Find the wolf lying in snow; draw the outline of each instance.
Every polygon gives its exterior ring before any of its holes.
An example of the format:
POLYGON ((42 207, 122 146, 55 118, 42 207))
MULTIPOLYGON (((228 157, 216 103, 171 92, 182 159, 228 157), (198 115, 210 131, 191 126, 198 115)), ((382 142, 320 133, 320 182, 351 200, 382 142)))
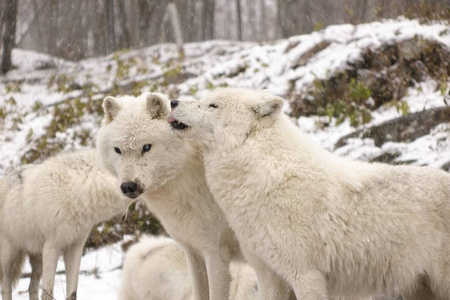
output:
POLYGON ((103 104, 105 116, 97 137, 98 153, 105 167, 118 177, 124 194, 132 198, 141 195, 148 207, 160 220, 166 230, 182 247, 185 253, 193 282, 194 299, 224 300, 228 298, 230 285, 229 264, 232 258, 239 258, 240 251, 238 243, 221 210, 214 200, 207 186, 204 171, 202 151, 198 142, 176 136, 167 121, 170 110, 168 97, 158 93, 142 94, 139 98, 127 96, 121 98, 105 97, 103 104))
MULTIPOLYGON (((171 239, 163 237, 150 237, 143 236, 139 242, 131 247, 128 251, 124 262, 119 296, 119 300, 144 300, 153 299, 176 300, 190 300, 192 296, 192 284, 188 270, 185 256, 180 246, 171 239)), ((230 290, 230 300, 257 300, 256 278, 254 272, 249 266, 238 263, 231 263, 230 267, 232 280, 230 290)))
MULTIPOLYGON (((218 89, 200 101, 172 102, 173 116, 169 119, 179 136, 198 139, 204 145, 204 158, 208 185, 239 241, 244 255, 257 272, 282 276, 294 289, 297 299, 308 300, 328 299, 332 296, 367 296, 379 294, 402 295, 404 299, 414 299, 417 285, 424 281, 436 296, 450 300, 450 174, 433 168, 362 163, 335 156, 313 144, 281 111, 283 100, 269 93, 240 89, 218 89)), ((266 295, 264 299, 277 299, 278 294, 266 295)))
POLYGON ((100 166, 94 150, 61 154, 48 159, 41 164, 22 167, 5 175, 0 181, 0 258, 2 281, 2 300, 12 300, 12 286, 20 274, 24 255, 29 255, 32 271, 29 289, 29 298, 35 300, 39 298, 39 281, 42 273, 42 299, 52 299, 54 280, 59 255, 63 254, 66 272, 66 293, 71 300, 76 299, 79 268, 84 244, 94 224, 108 219, 126 210, 131 201, 122 195, 117 187, 117 180, 100 166))

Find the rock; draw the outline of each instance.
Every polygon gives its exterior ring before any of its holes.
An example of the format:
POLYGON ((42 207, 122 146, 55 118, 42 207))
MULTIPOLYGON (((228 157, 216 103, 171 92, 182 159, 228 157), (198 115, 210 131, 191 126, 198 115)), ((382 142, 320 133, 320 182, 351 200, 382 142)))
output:
POLYGON ((435 41, 425 41, 422 47, 421 58, 420 60, 423 62, 429 71, 429 76, 438 80, 442 80, 443 78, 447 78, 450 73, 450 50, 443 45, 435 41))
POLYGON ((366 129, 358 130, 339 139, 334 148, 338 148, 346 145, 349 138, 373 138, 375 145, 379 147, 388 141, 397 142, 410 142, 429 133, 432 128, 441 123, 450 122, 450 107, 445 106, 445 107, 434 108, 400 117, 366 129))
MULTIPOLYGON (((351 82, 357 82, 370 90, 371 101, 356 101, 360 110, 374 110, 394 100, 401 100, 406 94, 408 88, 413 86, 417 83, 429 79, 441 82, 447 78, 450 73, 450 50, 444 45, 436 41, 423 39, 422 37, 415 37, 410 39, 391 44, 385 44, 378 48, 365 50, 360 59, 348 63, 347 67, 341 72, 332 74, 326 79, 318 79, 313 82, 310 87, 300 90, 295 90, 295 79, 290 83, 291 87, 287 95, 290 101, 292 110, 291 117, 315 115, 327 116, 337 101, 354 107, 355 100, 349 88, 351 82)), ((317 44, 292 63, 292 69, 303 65, 312 57, 330 45, 328 41, 324 41, 317 44)))
POLYGON ((34 62, 34 69, 37 70, 55 69, 56 68, 56 64, 54 60, 52 59, 42 59, 40 60, 36 60, 38 61, 34 62))
POLYGON ((441 169, 446 170, 444 171, 450 172, 450 161, 446 163, 442 166, 441 165, 441 169))
POLYGON ((411 78, 417 82, 419 82, 424 81, 427 77, 427 75, 429 72, 426 66, 422 61, 418 60, 416 61, 415 61, 410 64, 411 74, 411 78))
POLYGON ((357 81, 362 83, 366 86, 368 87, 372 86, 375 82, 377 77, 377 73, 374 71, 367 69, 359 69, 361 70, 357 70, 357 81))
POLYGON ((393 163, 394 160, 401 155, 399 152, 384 152, 384 153, 370 160, 370 162, 377 162, 390 164, 393 163))
POLYGON ((295 69, 301 66, 307 65, 306 64, 310 58, 312 58, 314 55, 328 47, 330 44, 330 42, 328 41, 321 41, 321 42, 317 44, 300 56, 296 63, 291 67, 295 69))
POLYGON ((371 49, 367 49, 363 55, 363 64, 364 68, 368 69, 372 69, 376 71, 380 71, 381 70, 389 67, 393 65, 399 61, 399 50, 398 45, 394 44, 392 45, 384 45, 378 49, 375 50, 371 49))
POLYGON ((284 52, 285 53, 287 53, 300 44, 300 41, 289 41, 289 43, 286 48, 284 52))
POLYGON ((408 60, 419 59, 422 51, 420 43, 421 43, 422 39, 421 39, 417 37, 410 39, 399 42, 398 45, 401 57, 404 59, 408 60))
POLYGON ((400 62, 396 64, 381 72, 377 73, 372 83, 368 86, 371 91, 371 95, 374 101, 374 105, 373 108, 375 109, 390 101, 394 100, 398 100, 402 98, 405 94, 408 87, 412 86, 414 82, 410 79, 411 77, 406 69, 404 64, 400 62))

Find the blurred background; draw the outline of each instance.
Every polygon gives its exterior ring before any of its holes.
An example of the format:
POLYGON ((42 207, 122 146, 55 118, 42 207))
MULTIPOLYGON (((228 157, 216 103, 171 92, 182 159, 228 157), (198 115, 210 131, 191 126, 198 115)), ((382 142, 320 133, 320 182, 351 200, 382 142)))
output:
POLYGON ((125 48, 137 48, 162 43, 175 41, 166 7, 169 2, 173 2, 178 10, 184 42, 195 42, 215 39, 251 41, 268 41, 316 31, 332 24, 356 24, 404 15, 411 18, 434 19, 449 18, 449 0, 272 0, 145 0, 76 0, 1 0, 0 5, 0 32, 4 32, 6 27, 12 16, 8 16, 8 6, 17 5, 17 30, 16 43, 17 47, 38 51, 74 61, 88 57, 104 55, 125 48))

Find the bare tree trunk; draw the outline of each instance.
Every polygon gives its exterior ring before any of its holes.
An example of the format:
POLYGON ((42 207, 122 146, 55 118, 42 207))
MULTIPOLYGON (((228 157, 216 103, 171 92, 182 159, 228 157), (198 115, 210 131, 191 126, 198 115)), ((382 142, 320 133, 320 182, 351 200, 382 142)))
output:
POLYGON ((73 58, 77 61, 82 59, 86 57, 87 46, 88 42, 88 29, 87 12, 89 8, 89 1, 76 1, 79 2, 78 8, 80 12, 82 17, 79 18, 78 25, 75 18, 73 22, 76 26, 73 31, 73 35, 74 37, 75 43, 72 43, 72 48, 73 58))
POLYGON ((16 27, 18 7, 18 0, 7 0, 5 10, 5 29, 3 37, 3 49, 1 69, 1 73, 5 74, 12 69, 12 65, 11 54, 12 50, 15 45, 16 27))
POLYGON ((58 0, 50 0, 52 1, 48 1, 47 5, 49 5, 48 12, 49 23, 50 27, 49 30, 46 35, 47 35, 47 49, 48 53, 54 55, 58 52, 57 49, 58 27, 58 19, 59 13, 58 0))
POLYGON ((312 31, 313 28, 311 12, 311 8, 309 0, 278 0, 278 22, 281 29, 282 37, 288 37, 293 35, 312 31))
POLYGON ((357 15, 356 12, 355 4, 355 0, 344 0, 344 6, 343 8, 345 12, 344 13, 344 19, 345 23, 356 24, 357 15))
POLYGON ((138 0, 138 8, 139 16, 138 14, 139 23, 138 21, 139 33, 139 42, 140 46, 146 45, 148 41, 148 33, 149 23, 151 16, 151 12, 149 8, 149 3, 145 0, 138 0))
POLYGON ((129 26, 128 27, 130 30, 130 46, 131 48, 135 48, 139 46, 139 18, 135 16, 139 16, 138 4, 137 1, 126 1, 127 18, 129 26))
POLYGON ((182 61, 184 58, 183 39, 181 25, 180 19, 176 5, 174 3, 170 3, 167 5, 167 9, 171 22, 171 23, 173 30, 175 42, 176 42, 180 58, 182 61))
POLYGON ((186 0, 186 11, 185 16, 186 14, 185 21, 185 26, 183 26, 184 37, 186 41, 190 42, 194 41, 195 21, 196 15, 195 4, 195 0, 186 0))
MULTIPOLYGON (((3 28, 5 13, 5 9, 3 1, 0 4, 0 34, 1 36, 3 32, 3 28)), ((0 41, 0 46, 1 44, 1 39, 0 41)))
POLYGON ((266 7, 265 2, 264 0, 260 0, 261 11, 260 18, 260 29, 259 34, 260 32, 259 39, 260 40, 262 41, 268 38, 267 24, 266 7))
MULTIPOLYGON (((35 12, 33 20, 30 22, 33 26, 32 28, 31 26, 27 29, 35 29, 35 33, 37 36, 37 40, 42 41, 46 39, 44 39, 45 31, 45 25, 44 27, 41 21, 41 16, 47 14, 48 4, 49 3, 39 3, 39 0, 34 0, 32 1, 33 11, 35 12)), ((47 51, 46 47, 46 43, 36 43, 36 50, 40 52, 45 52, 47 51)))
POLYGON ((244 27, 244 29, 250 29, 248 30, 244 30, 243 35, 244 33, 244 39, 257 40, 257 28, 259 24, 257 23, 256 18, 256 5, 248 5, 248 3, 247 2, 246 9, 246 21, 244 27))
POLYGON ((368 0, 359 0, 357 8, 358 12, 357 22, 361 23, 366 21, 366 17, 368 5, 368 0))
POLYGON ((139 37, 141 46, 154 44, 158 42, 161 32, 162 27, 163 19, 165 12, 166 0, 138 0, 139 12, 139 37))
POLYGON ((240 0, 236 0, 236 4, 237 20, 238 38, 239 41, 241 41, 243 40, 242 29, 242 23, 241 6, 241 2, 240 0))
POLYGON ((118 13, 121 32, 120 31, 119 40, 120 48, 130 48, 130 29, 129 31, 127 20, 126 13, 124 5, 123 0, 118 0, 118 13))
POLYGON ((99 1, 94 1, 95 12, 91 15, 91 23, 95 25, 93 25, 93 35, 94 51, 95 55, 102 55, 107 54, 107 39, 105 36, 105 32, 107 29, 107 17, 106 10, 104 6, 105 2, 99 1))
MULTIPOLYGON (((3 32, 4 18, 5 15, 4 10, 5 12, 4 4, 2 1, 0 4, 0 36, 3 36, 3 32)), ((0 50, 2 45, 2 40, 0 38, 0 50)))
POLYGON ((301 33, 308 33, 312 32, 314 28, 313 17, 310 0, 303 0, 302 10, 303 18, 301 18, 302 22, 301 21, 301 26, 302 30, 301 33))
POLYGON ((88 1, 57 0, 61 4, 59 7, 59 14, 64 17, 64 22, 58 23, 59 39, 59 43, 57 51, 57 55, 66 59, 77 61, 85 57, 86 53, 88 32, 87 23, 88 16, 87 12, 88 8, 87 7, 88 1), (72 13, 75 11, 79 13, 76 14, 72 13))
POLYGON ((203 40, 209 40, 214 39, 214 20, 215 4, 215 0, 203 0, 203 10, 202 17, 203 25, 202 23, 203 40))
POLYGON ((283 19, 284 15, 284 7, 285 5, 281 2, 284 0, 277 0, 277 13, 276 22, 279 34, 281 37, 285 37, 285 31, 283 19))
POLYGON ((176 5, 177 11, 177 12, 181 12, 183 13, 178 13, 179 18, 182 37, 184 41, 188 38, 188 34, 187 31, 189 28, 188 20, 189 22, 190 1, 188 0, 173 0, 170 2, 172 2, 176 5))
POLYGON ((116 42, 115 38, 116 38, 114 18, 114 0, 105 0, 105 9, 107 22, 108 48, 108 53, 111 53, 117 50, 116 42))

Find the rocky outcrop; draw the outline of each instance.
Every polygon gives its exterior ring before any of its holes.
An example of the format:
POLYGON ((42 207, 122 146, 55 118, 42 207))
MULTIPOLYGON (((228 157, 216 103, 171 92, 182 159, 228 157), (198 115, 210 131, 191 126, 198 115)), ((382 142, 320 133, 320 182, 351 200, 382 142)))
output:
POLYGON ((406 115, 365 129, 358 130, 339 139, 334 148, 338 148, 347 144, 348 139, 353 138, 369 138, 373 139, 376 146, 380 146, 389 141, 396 142, 410 142, 420 137, 430 133, 430 130, 437 125, 443 123, 450 122, 450 107, 445 106, 406 115))
MULTIPOLYGON (((368 49, 363 52, 359 60, 348 63, 344 71, 331 75, 328 79, 316 81, 307 92, 292 90, 290 96, 293 117, 316 115, 327 115, 327 105, 332 105, 337 101, 342 101, 346 103, 354 103, 355 99, 349 89, 350 83, 355 82, 370 90, 371 101, 364 101, 358 104, 370 110, 374 110, 386 103, 395 100, 400 100, 406 93, 407 88, 428 78, 432 78, 439 82, 447 79, 450 72, 450 50, 444 45, 432 40, 426 40, 417 36, 411 39, 401 41, 395 44, 387 44, 375 49, 368 49)), ((314 47, 314 53, 326 47, 326 43, 322 43, 314 47)))

